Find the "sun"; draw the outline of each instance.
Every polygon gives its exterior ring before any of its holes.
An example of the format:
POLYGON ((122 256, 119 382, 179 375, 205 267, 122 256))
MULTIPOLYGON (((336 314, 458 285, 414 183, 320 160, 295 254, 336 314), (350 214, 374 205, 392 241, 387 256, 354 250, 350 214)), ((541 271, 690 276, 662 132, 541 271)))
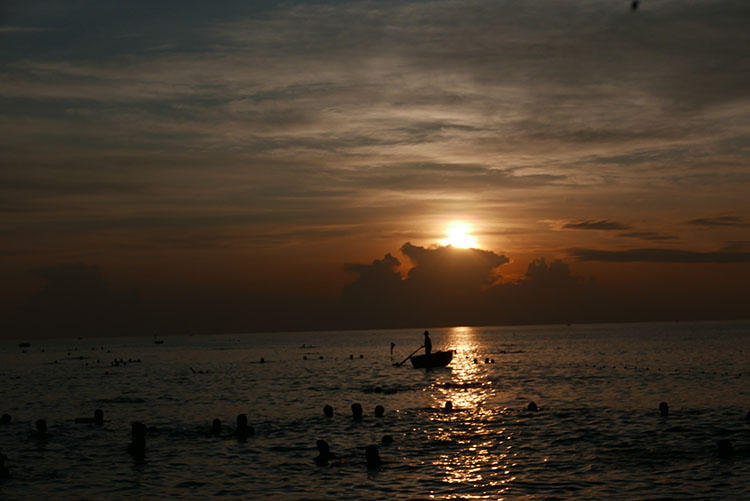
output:
POLYGON ((463 222, 457 221, 449 224, 446 230, 447 237, 439 241, 439 243, 444 246, 448 246, 448 245, 459 248, 477 248, 478 246, 476 239, 470 234, 472 230, 471 226, 463 222))

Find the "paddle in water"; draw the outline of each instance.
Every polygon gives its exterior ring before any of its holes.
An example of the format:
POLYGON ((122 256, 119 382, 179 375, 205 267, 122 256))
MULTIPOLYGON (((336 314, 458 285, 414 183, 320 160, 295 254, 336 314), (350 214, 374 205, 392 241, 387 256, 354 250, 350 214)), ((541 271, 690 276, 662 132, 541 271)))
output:
POLYGON ((408 356, 402 361, 399 363, 394 363, 393 366, 398 367, 399 367, 405 363, 410 357, 416 353, 421 349, 425 347, 424 346, 420 346, 415 350, 408 356))

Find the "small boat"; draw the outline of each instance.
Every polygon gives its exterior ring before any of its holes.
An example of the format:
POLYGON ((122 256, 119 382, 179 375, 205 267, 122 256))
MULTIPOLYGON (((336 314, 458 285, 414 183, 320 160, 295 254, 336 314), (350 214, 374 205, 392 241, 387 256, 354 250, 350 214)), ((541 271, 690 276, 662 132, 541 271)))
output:
POLYGON ((453 358, 454 350, 450 350, 446 351, 439 351, 426 355, 412 356, 410 359, 414 368, 431 368, 447 366, 453 358))

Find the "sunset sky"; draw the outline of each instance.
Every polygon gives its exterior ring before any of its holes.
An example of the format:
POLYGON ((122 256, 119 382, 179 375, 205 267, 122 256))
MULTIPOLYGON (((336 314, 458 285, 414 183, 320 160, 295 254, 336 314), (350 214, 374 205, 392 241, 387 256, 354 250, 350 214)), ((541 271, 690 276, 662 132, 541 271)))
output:
POLYGON ((10 1, 0 3, 0 260, 2 336, 122 332, 211 332, 331 328, 412 327, 467 324, 747 317, 750 286, 750 2, 643 0, 634 12, 627 0, 294 2, 10 1), (461 222, 480 250, 442 249, 449 226, 461 222))

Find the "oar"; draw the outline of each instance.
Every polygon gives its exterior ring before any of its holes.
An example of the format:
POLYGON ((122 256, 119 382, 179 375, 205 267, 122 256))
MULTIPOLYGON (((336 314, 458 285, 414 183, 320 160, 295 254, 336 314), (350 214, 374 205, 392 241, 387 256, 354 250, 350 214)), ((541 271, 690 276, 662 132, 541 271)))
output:
POLYGON ((421 349, 425 347, 423 346, 421 346, 418 348, 403 360, 402 362, 393 364, 393 366, 398 367, 404 364, 410 357, 416 353, 421 349))

